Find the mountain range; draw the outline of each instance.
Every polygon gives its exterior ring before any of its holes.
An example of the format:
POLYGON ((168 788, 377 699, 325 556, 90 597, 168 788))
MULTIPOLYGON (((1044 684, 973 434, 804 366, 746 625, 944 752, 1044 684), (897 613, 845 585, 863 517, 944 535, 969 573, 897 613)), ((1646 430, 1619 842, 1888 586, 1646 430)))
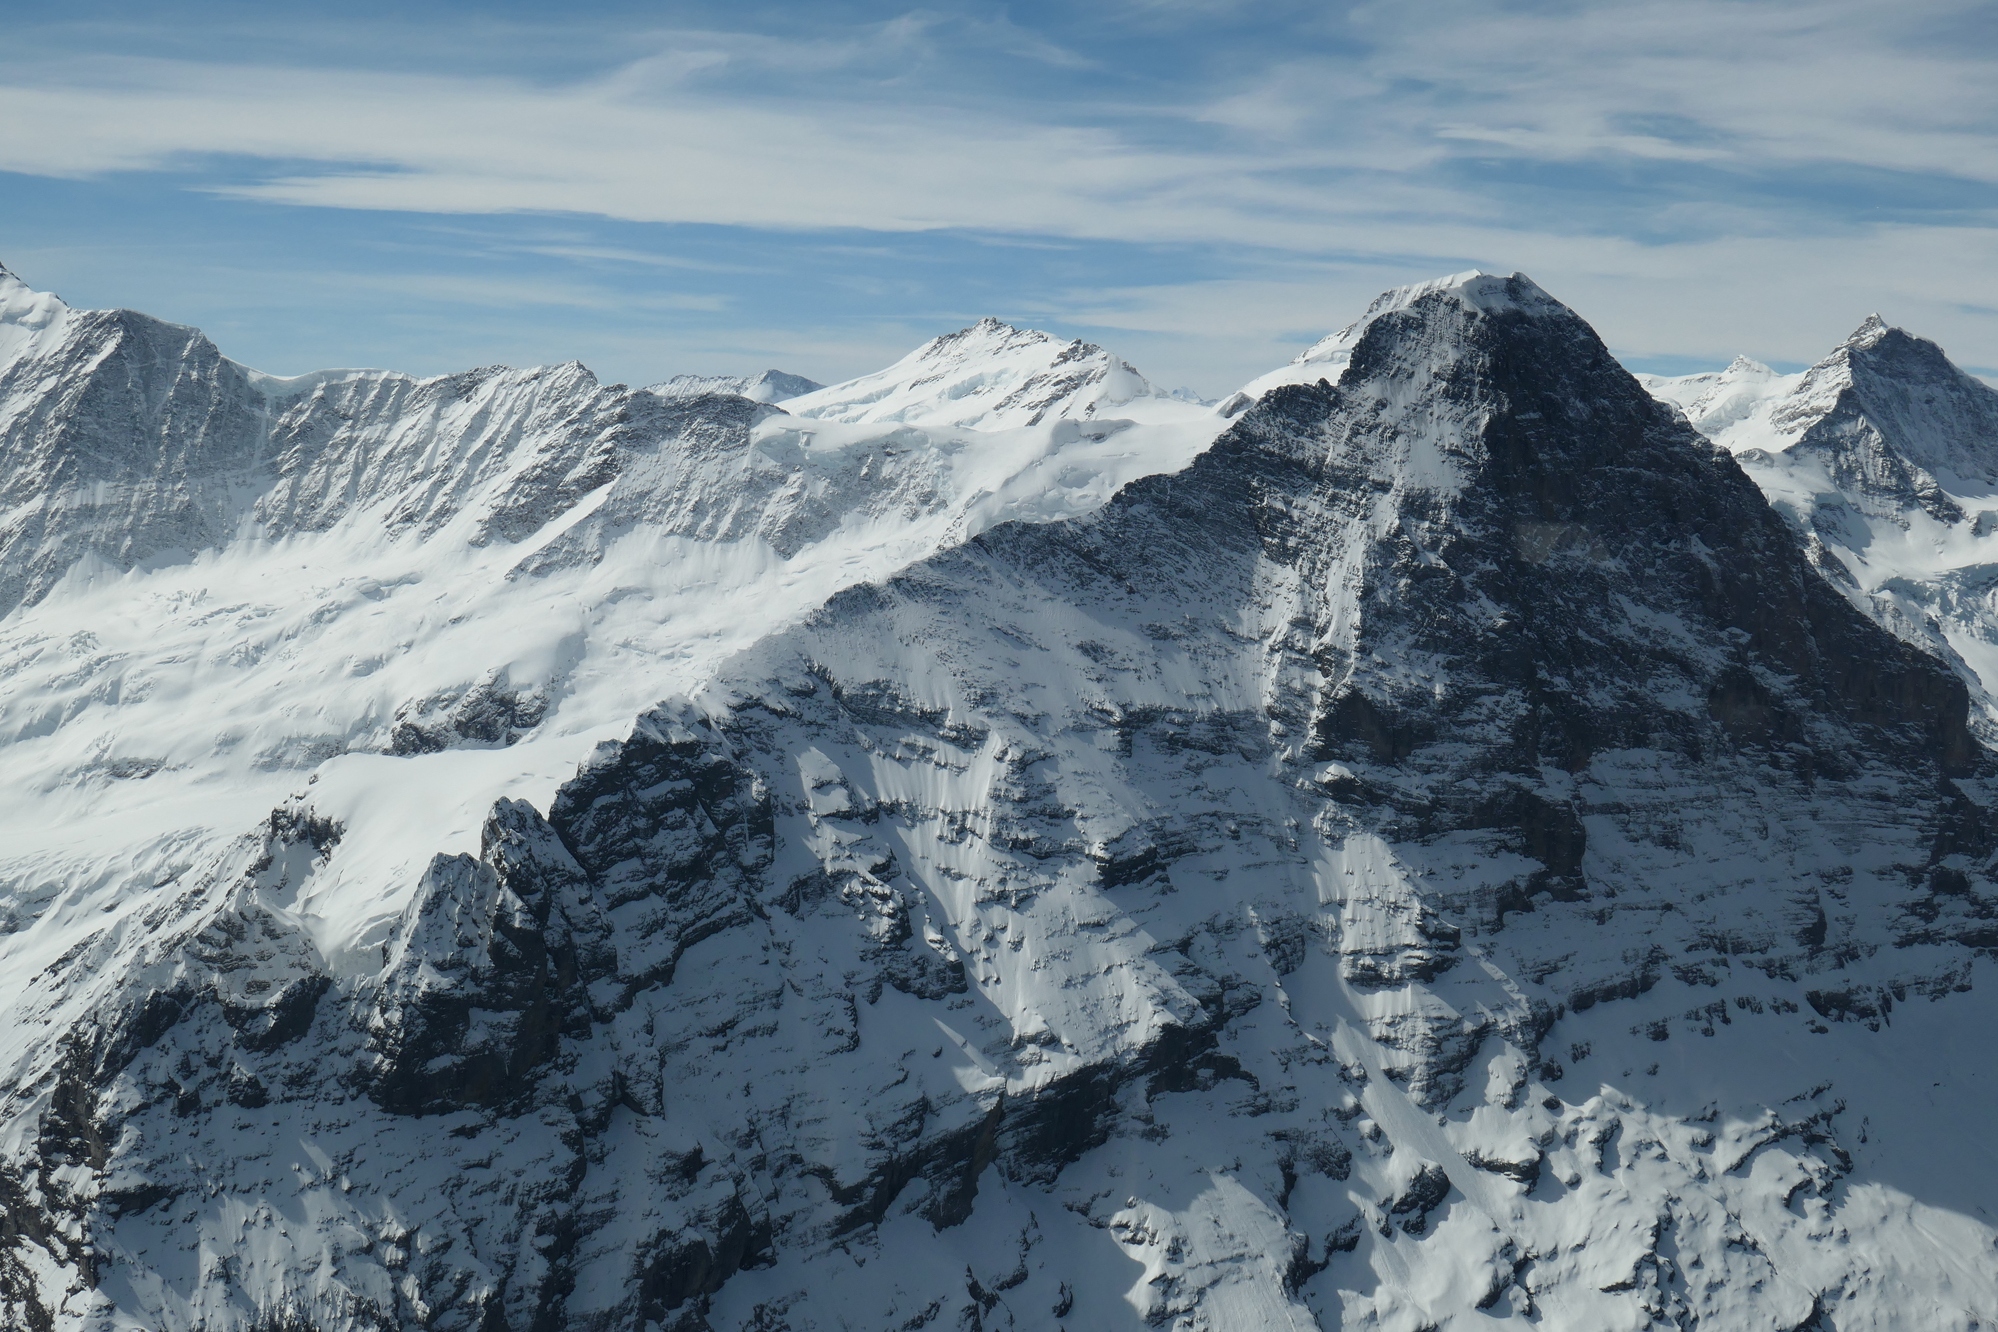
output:
POLYGON ((1384 294, 1356 322, 1213 407, 1162 391, 1107 350, 986 319, 863 378, 827 387, 781 373, 605 386, 579 364, 418 379, 362 369, 274 379, 232 362, 198 332, 127 311, 80 312, 0 271, 0 1060, 0 1321, 39 1332, 947 1328, 1974 1328, 1998 1322, 1990 1041, 1997 937, 1998 395, 1926 341, 1874 319, 1800 376, 1750 362, 1683 379, 1631 376, 1579 316, 1522 275, 1461 274, 1384 294))

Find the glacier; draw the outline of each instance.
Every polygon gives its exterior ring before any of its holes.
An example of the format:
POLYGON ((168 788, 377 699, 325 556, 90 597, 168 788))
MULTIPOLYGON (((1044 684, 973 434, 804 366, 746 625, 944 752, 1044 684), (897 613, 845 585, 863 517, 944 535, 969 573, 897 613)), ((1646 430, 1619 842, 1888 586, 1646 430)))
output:
POLYGON ((79 312, 0 274, 0 741, 7 1080, 0 1087, 0 1318, 30 1329, 1470 1328, 1976 1328, 1998 1320, 1989 1040, 1998 931, 1998 783, 1976 576, 1998 443, 1989 393, 1929 344, 1872 320, 1811 372, 1786 378, 1748 361, 1689 381, 1629 376, 1580 317, 1524 277, 1469 272, 1385 294, 1355 323, 1213 409, 1163 392, 1104 349, 986 320, 861 380, 780 397, 775 376, 625 389, 574 365, 421 379, 365 370, 275 380, 232 363, 196 332, 127 312, 79 312))

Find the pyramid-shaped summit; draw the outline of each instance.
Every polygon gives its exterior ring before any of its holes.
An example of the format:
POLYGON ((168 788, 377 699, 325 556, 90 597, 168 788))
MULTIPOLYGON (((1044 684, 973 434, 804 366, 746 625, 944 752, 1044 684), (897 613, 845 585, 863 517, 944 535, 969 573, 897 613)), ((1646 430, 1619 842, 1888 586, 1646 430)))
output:
POLYGON ((1998 391, 1956 367, 1938 345, 1891 326, 1877 314, 1869 316, 1842 345, 1807 371, 1798 387, 1772 410, 1771 424, 1778 432, 1796 435, 1791 452, 1823 460, 1838 487, 1893 504, 1916 504, 1949 521, 1963 516, 1949 495, 1983 495, 1998 490, 1998 391))
POLYGON ((1305 579, 1305 595, 1325 600, 1313 617, 1334 633, 1329 711, 1311 723, 1323 734, 1337 733, 1341 716, 1399 756, 1431 737, 1455 746, 1475 730, 1504 734, 1522 772, 1547 761, 1573 771, 1605 749, 1659 745, 1692 755, 1712 751, 1722 716, 1707 704, 1731 680, 1784 680, 1795 692, 1779 731, 1821 712, 1888 728, 1880 734, 1956 765, 1967 761, 1957 700, 1926 658, 1891 645, 1804 565, 1787 530, 1735 464, 1653 401, 1577 316, 1516 275, 1426 290, 1369 320, 1337 390, 1302 385, 1270 395, 1267 418, 1248 418, 1217 446, 1290 452, 1317 471, 1309 558, 1326 561, 1326 576, 1305 579), (1691 641, 1654 634, 1649 616, 1688 625, 1691 641), (1682 711, 1658 705, 1673 697, 1691 700, 1682 711))

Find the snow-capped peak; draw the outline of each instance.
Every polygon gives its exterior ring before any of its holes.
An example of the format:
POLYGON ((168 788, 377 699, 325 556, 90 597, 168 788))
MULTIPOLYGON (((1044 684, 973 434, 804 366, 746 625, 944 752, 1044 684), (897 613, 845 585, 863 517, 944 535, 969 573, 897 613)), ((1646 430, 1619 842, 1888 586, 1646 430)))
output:
POLYGON ((803 395, 784 404, 793 415, 852 423, 885 423, 1001 429, 1058 420, 1130 415, 1134 404, 1146 415, 1156 415, 1156 406, 1183 413, 1187 407, 1154 386, 1129 363, 1095 345, 1013 325, 988 316, 966 328, 931 340, 884 370, 803 395))
POLYGON ((1842 345, 1847 347, 1856 346, 1873 346, 1892 329, 1876 311, 1868 315, 1842 345))
POLYGON ((1767 409, 1768 405, 1795 383, 1797 376, 1779 376, 1772 368, 1740 354, 1725 369, 1681 376, 1641 374, 1636 377, 1652 396, 1678 407, 1692 425, 1712 439, 1739 423, 1767 409))
POLYGON ((1939 345, 1892 326, 1873 313, 1827 357, 1806 371, 1796 389, 1771 411, 1771 429, 1800 443, 1867 436, 1908 464, 1925 472, 1953 494, 1988 494, 1998 487, 1998 391, 1957 368, 1939 345))
POLYGON ((4 266, 0 264, 0 367, 4 367, 45 334, 60 325, 69 308, 56 294, 34 290, 4 266))
POLYGON ((1283 385, 1313 383, 1322 379, 1336 383, 1343 374, 1355 346, 1370 324, 1427 296, 1447 292, 1466 308, 1492 314, 1513 309, 1536 314, 1564 308, 1526 275, 1516 272, 1503 276, 1473 269, 1444 277, 1391 289, 1376 298, 1358 320, 1318 341, 1285 366, 1253 380, 1215 409, 1225 416, 1236 416, 1272 389, 1283 385))
POLYGON ((672 398, 691 397, 709 393, 725 393, 745 397, 757 402, 770 403, 780 402, 819 390, 825 386, 807 378, 773 369, 767 369, 753 376, 709 376, 689 374, 676 375, 661 383, 651 386, 649 391, 662 397, 672 398))

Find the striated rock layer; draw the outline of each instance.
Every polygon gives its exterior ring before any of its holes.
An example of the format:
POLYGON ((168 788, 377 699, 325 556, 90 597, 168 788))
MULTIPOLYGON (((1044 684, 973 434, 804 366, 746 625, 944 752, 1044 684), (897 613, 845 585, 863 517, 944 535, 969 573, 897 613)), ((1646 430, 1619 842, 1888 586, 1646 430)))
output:
POLYGON ((40 1030, 0 1107, 7 1223, 0 1303, 29 1327, 577 1329, 1546 1327, 1971 1328, 1998 1318, 1983 1104, 1995 928, 1993 762, 1972 738, 1963 679, 1872 621, 1823 579, 1738 464, 1620 369, 1584 322, 1524 278, 1470 274, 1385 298, 1348 340, 1339 381, 1271 386, 1185 471, 1131 482, 1103 509, 1058 523, 1008 523, 830 602, 597 750, 546 809, 500 801, 474 854, 438 855, 366 966, 327 959, 295 907, 356 837, 303 798, 47 966, 16 1020, 40 1030))

